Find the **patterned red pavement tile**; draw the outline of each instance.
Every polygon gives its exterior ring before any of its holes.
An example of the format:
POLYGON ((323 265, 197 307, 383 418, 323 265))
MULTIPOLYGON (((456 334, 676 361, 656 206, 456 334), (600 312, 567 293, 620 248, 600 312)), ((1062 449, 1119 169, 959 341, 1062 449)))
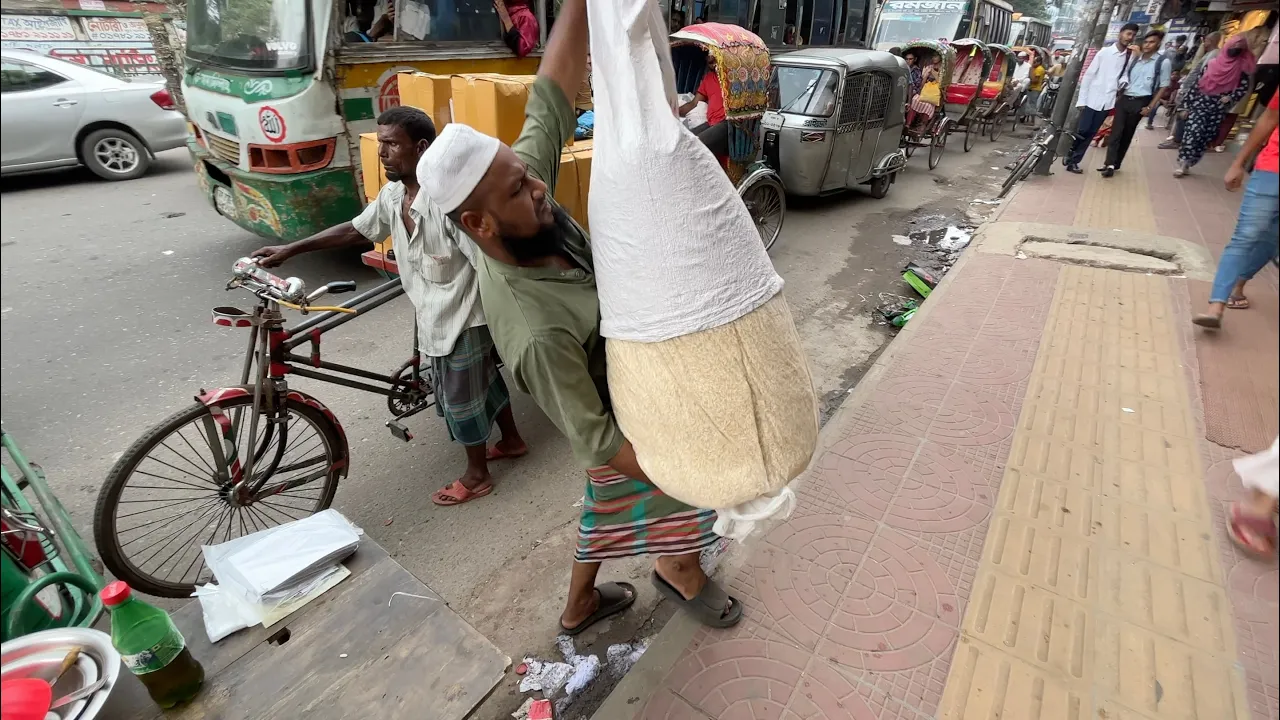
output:
POLYGON ((655 720, 697 718, 705 717, 717 720, 758 720, 764 718, 787 720, 831 719, 836 720, 875 720, 875 716, 858 695, 853 681, 832 669, 806 651, 781 642, 757 639, 729 639, 705 643, 679 661, 668 676, 664 690, 655 694, 645 709, 643 718, 655 720))
POLYGON ((870 434, 845 439, 836 444, 816 462, 816 475, 819 481, 844 503, 847 512, 857 513, 877 521, 882 519, 915 458, 921 444, 920 440, 909 436, 870 434))
POLYGON ((909 671, 928 665, 948 648, 957 635, 960 618, 954 589, 940 566, 909 538, 889 530, 882 530, 876 537, 832 619, 830 628, 818 646, 818 656, 829 659, 855 675, 861 670, 872 673, 909 671))
POLYGON ((956 383, 951 388, 944 403, 930 423, 925 435, 927 439, 950 445, 989 445, 998 443, 1011 437, 1017 420, 1007 404, 994 395, 976 388, 963 387, 956 383))
POLYGON ((985 522, 994 503, 994 494, 982 478, 960 459, 943 455, 933 443, 925 443, 920 449, 891 502, 883 519, 884 524, 911 533, 942 533, 967 531, 985 522))

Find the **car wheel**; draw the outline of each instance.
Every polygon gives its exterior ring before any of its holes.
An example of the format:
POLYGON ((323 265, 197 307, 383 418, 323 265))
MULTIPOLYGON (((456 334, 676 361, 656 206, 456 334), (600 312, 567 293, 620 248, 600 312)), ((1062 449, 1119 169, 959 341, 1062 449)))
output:
POLYGON ((133 179, 146 173, 151 163, 151 157, 144 144, 134 135, 124 130, 109 128, 95 131, 87 135, 81 142, 81 157, 85 165, 94 173, 101 178, 112 181, 133 179))

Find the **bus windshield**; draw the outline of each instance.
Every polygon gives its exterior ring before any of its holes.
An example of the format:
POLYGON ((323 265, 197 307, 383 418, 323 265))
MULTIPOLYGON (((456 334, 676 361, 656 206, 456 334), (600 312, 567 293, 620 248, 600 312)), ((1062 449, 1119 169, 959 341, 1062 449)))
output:
POLYGON ((311 48, 308 0, 189 0, 187 19, 187 57, 200 63, 236 70, 294 70, 311 69, 313 61, 311 48))
POLYGON ((967 2, 955 0, 886 0, 881 8, 872 50, 887 50, 918 39, 951 41, 956 38, 967 2))

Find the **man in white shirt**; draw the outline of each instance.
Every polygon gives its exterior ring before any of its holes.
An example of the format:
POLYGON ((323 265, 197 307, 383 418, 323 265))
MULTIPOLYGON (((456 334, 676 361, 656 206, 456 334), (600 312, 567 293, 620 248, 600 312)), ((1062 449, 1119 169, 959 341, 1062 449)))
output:
POLYGON ((286 246, 266 246, 252 253, 263 267, 276 267, 295 255, 320 250, 366 246, 390 235, 403 286, 415 307, 420 349, 432 363, 437 413, 444 417, 451 437, 466 448, 467 468, 463 475, 431 496, 437 505, 455 505, 489 494, 493 489, 487 461, 524 455, 528 450, 514 423, 508 391, 498 368, 496 351, 480 304, 473 242, 419 190, 416 165, 437 134, 429 117, 420 109, 396 106, 378 116, 379 157, 389 182, 357 218, 286 246), (487 444, 495 421, 503 434, 492 449, 487 444))
POLYGON ((1075 139, 1070 152, 1063 160, 1067 170, 1077 174, 1081 172, 1079 165, 1091 141, 1116 103, 1118 93, 1127 74, 1128 66, 1135 54, 1129 47, 1136 35, 1139 27, 1134 23, 1128 23, 1123 26, 1115 43, 1099 49, 1080 81, 1078 104, 1080 111, 1075 139))

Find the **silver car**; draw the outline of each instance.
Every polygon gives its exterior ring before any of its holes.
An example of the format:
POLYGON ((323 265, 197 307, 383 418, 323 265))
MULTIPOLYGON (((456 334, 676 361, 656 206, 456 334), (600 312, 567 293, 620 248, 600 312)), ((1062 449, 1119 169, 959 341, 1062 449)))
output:
POLYGON ((185 145, 187 128, 184 116, 178 111, 163 82, 124 79, 96 69, 23 50, 3 50, 0 80, 2 151, 0 170, 4 175, 79 165, 83 164, 100 177, 111 181, 135 178, 147 172, 155 153, 185 145))

